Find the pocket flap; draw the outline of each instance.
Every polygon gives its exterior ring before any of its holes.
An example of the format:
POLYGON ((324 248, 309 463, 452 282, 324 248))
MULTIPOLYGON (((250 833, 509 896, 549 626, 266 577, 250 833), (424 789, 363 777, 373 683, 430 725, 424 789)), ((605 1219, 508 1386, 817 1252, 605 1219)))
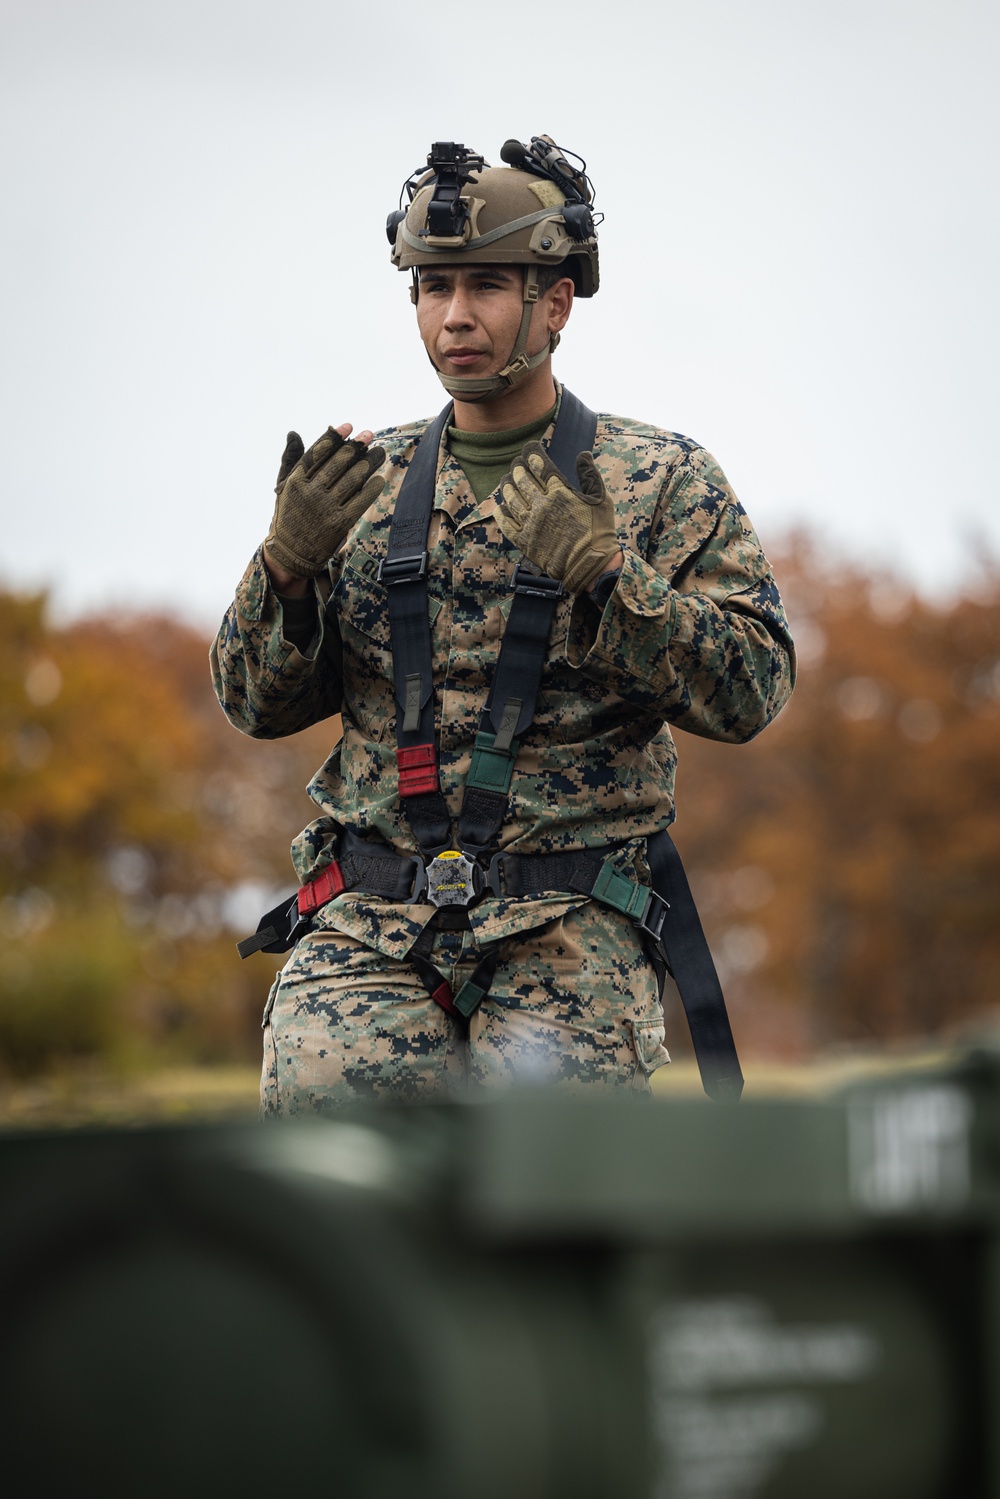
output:
POLYGON ((640 1066, 648 1075, 671 1060, 664 1044, 665 1028, 662 1018, 642 1021, 632 1021, 631 1026, 635 1051, 640 1066))

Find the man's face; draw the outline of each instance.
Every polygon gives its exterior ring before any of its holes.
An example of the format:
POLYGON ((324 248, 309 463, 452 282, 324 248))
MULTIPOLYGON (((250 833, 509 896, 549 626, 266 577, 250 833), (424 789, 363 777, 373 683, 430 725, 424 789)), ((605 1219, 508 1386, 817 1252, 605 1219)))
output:
MULTIPOLYGON (((520 265, 430 267, 420 269, 417 314, 419 333, 434 365, 445 375, 481 379, 497 373, 508 362, 516 340, 523 311, 523 269, 520 265)), ((572 282, 560 281, 537 299, 533 312, 526 352, 530 356, 544 349, 552 333, 560 330, 566 322, 572 298, 572 282)))

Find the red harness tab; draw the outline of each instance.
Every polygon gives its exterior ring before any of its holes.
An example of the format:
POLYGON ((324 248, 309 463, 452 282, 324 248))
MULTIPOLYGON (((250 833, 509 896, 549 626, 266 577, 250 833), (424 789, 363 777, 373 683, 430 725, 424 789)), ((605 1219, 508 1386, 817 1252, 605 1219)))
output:
POLYGON ((446 980, 442 980, 440 984, 431 992, 431 997, 442 1009, 451 1014, 457 1014, 453 1001, 453 993, 450 985, 446 980))
POLYGON ((328 866, 313 880, 301 887, 297 893, 297 906, 300 917, 310 915, 321 906, 327 903, 345 889, 345 882, 338 863, 334 861, 328 866))
POLYGON ((420 745, 396 749, 400 798, 438 791, 439 785, 435 745, 420 745))

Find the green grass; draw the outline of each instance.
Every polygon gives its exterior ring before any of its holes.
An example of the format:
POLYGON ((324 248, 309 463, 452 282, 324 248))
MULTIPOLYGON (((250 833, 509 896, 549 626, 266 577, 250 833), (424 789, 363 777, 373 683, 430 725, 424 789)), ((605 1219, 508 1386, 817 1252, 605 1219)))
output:
MULTIPOLYGON (((256 1118, 260 1070, 254 1066, 174 1066, 154 1071, 120 1072, 94 1066, 63 1067, 32 1079, 0 1084, 0 1129, 138 1126, 142 1124, 256 1118)), ((808 1063, 794 1064, 749 1060, 744 1065, 746 1082, 744 1098, 816 1095, 831 1091, 859 1077, 926 1068, 947 1060, 949 1049, 928 1046, 833 1053, 808 1063)), ((702 1088, 695 1063, 681 1059, 659 1069, 652 1077, 653 1094, 659 1098, 701 1096, 702 1088)))
POLYGON ((121 1126, 229 1118, 253 1119, 258 1107, 259 1068, 232 1065, 208 1067, 174 1067, 146 1074, 120 1075, 96 1068, 65 1069, 25 1081, 0 1085, 0 1128, 66 1128, 101 1125, 121 1126))

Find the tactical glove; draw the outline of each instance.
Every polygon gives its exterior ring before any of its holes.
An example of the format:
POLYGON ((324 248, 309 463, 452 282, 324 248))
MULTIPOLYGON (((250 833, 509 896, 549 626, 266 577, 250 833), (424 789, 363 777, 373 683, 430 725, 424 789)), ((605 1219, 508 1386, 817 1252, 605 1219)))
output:
POLYGON ((269 557, 281 567, 298 576, 310 578, 322 570, 340 546, 357 520, 382 493, 384 477, 375 473, 386 457, 383 447, 367 448, 358 441, 347 441, 331 427, 305 452, 300 434, 289 432, 276 484, 276 504, 270 531, 265 543, 269 557))
POLYGON ((500 483, 502 496, 498 518, 503 535, 548 576, 562 580, 567 590, 579 593, 605 571, 621 547, 615 533, 614 505, 597 470, 592 453, 582 452, 575 462, 580 489, 574 489, 537 441, 526 444, 518 461, 500 483))

